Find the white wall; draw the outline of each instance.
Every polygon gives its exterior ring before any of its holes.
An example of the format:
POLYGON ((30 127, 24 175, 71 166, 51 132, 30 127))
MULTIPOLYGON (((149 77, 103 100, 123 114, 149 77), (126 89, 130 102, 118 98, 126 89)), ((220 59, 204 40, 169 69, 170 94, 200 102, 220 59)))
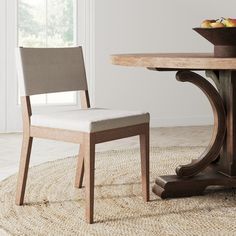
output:
POLYGON ((176 1, 170 0, 100 0, 95 2, 95 102, 96 106, 129 109, 147 110, 151 113, 152 121, 152 125, 157 126, 194 125, 208 124, 213 121, 211 108, 206 98, 199 89, 189 84, 177 82, 175 79, 175 74, 171 72, 157 72, 149 71, 144 68, 121 67, 110 64, 109 55, 119 53, 160 52, 210 52, 214 49, 209 43, 192 30, 193 27, 197 27, 203 19, 210 18, 215 18, 223 16, 236 18, 236 0, 230 0, 226 1, 200 0, 196 1, 190 0, 180 0, 176 1))
POLYGON ((4 37, 4 35, 6 32, 6 24, 5 20, 6 16, 6 1, 1 1, 0 4, 0 35, 1 33, 0 42, 0 132, 1 132, 5 131, 5 127, 6 119, 5 115, 6 107, 6 79, 5 81, 6 73, 6 37, 4 37))

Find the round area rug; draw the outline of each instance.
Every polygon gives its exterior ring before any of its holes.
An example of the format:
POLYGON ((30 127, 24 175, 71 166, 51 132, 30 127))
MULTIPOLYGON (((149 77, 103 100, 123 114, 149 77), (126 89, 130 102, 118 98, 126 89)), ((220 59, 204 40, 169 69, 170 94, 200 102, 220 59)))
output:
MULTIPOLYGON (((95 223, 91 225, 86 224, 84 220, 85 211, 84 200, 84 189, 77 189, 73 187, 75 172, 76 158, 72 157, 46 163, 30 169, 25 198, 25 205, 20 207, 14 204, 16 181, 16 175, 0 182, 0 229, 4 229, 9 235, 91 235, 99 235, 103 236, 112 235, 126 236, 131 235, 153 236, 162 235, 235 235, 236 229, 236 196, 233 190, 213 192, 209 191, 203 196, 179 199, 162 200, 152 193, 150 203, 144 203, 141 196, 140 171, 140 160, 139 149, 133 150, 110 151, 96 154, 95 191, 95 213, 94 217, 95 223)), ((150 161, 151 165, 151 186, 156 176, 166 174, 172 174, 177 165, 189 163, 192 158, 197 158, 204 149, 203 147, 172 147, 168 148, 152 148, 150 161)))

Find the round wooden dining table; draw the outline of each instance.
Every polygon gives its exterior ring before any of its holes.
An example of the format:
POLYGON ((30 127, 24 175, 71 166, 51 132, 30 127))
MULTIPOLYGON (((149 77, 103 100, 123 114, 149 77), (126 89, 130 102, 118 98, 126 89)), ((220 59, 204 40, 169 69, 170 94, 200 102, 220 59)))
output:
POLYGON ((176 79, 181 82, 189 82, 201 89, 208 99, 212 108, 214 116, 214 125, 211 140, 205 150, 199 158, 193 159, 191 163, 184 165, 176 166, 176 175, 172 175, 158 176, 153 187, 153 192, 162 198, 170 198, 185 197, 203 194, 204 190, 210 186, 220 186, 229 188, 236 187, 236 58, 219 58, 214 56, 214 54, 204 53, 171 53, 163 54, 149 53, 147 54, 120 54, 111 56, 111 62, 115 65, 135 67, 144 67, 154 71, 176 71, 176 79), (205 71, 207 79, 198 74, 197 71, 205 71), (208 78, 213 80, 215 87, 208 80, 208 78))

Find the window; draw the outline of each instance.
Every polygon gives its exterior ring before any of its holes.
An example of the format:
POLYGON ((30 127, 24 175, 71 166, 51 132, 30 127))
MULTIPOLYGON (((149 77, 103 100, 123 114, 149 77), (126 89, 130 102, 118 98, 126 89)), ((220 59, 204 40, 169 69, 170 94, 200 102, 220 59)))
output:
MULTIPOLYGON (((76 44, 76 0, 18 0, 18 45, 26 47, 56 47, 71 46, 76 44)), ((43 95, 38 95, 32 96, 31 100, 33 104, 49 105, 53 105, 76 104, 77 100, 77 92, 65 92, 63 93, 58 93, 43 95)))

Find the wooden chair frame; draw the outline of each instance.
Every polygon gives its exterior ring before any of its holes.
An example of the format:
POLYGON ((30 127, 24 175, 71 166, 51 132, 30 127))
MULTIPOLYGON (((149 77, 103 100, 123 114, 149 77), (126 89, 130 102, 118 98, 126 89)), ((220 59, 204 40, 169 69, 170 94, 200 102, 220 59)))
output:
MULTIPOLYGON (((144 201, 149 201, 149 123, 145 123, 121 128, 112 129, 104 131, 89 133, 68 130, 43 127, 32 126, 30 121, 32 113, 31 108, 30 99, 29 95, 21 97, 23 124, 23 138, 19 171, 17 184, 16 197, 16 205, 23 205, 28 171, 33 138, 42 138, 75 143, 80 144, 80 149, 78 157, 78 161, 75 180, 75 187, 82 188, 83 177, 85 174, 86 210, 86 221, 89 223, 93 223, 94 202, 94 177, 95 155, 95 145, 103 142, 139 135, 140 137, 141 163, 142 187, 143 197, 144 201)), ((88 91, 86 90, 80 92, 82 108, 89 108, 90 104, 88 91)))

